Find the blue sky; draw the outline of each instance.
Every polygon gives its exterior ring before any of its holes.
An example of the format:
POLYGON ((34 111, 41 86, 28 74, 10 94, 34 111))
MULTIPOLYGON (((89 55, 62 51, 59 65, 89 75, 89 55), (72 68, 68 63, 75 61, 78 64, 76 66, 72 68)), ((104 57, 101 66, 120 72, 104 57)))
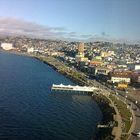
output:
MULTIPOLYGON (((11 32, 14 19, 16 22, 20 22, 20 27, 26 25, 26 31, 27 29, 27 24, 37 24, 42 27, 52 29, 48 31, 51 35, 51 33, 56 36, 57 31, 57 38, 60 32, 60 38, 72 38, 76 39, 76 38, 88 40, 101 39, 110 39, 135 41, 139 41, 140 37, 140 27, 139 29, 140 21, 140 0, 0 0, 0 6, 1 4, 0 13, 0 18, 2 19, 6 18, 5 22, 8 22, 8 18, 12 19, 12 25, 7 23, 6 29, 8 25, 11 32), (52 31, 55 27, 59 28, 58 30, 52 31), (21 25, 22 21, 25 23, 21 25)), ((1 31, 5 31, 2 28, 1 31)), ((17 27, 13 29, 16 30, 17 27)), ((37 26, 34 27, 37 28, 37 26)), ((3 19, 2 22, 3 24, 3 19)), ((1 25, 1 20, 0 23, 1 25)))

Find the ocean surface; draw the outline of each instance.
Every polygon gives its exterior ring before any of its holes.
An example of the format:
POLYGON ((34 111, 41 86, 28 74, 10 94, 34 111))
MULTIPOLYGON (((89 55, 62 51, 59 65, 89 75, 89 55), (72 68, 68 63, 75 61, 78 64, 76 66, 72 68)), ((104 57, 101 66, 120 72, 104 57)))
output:
POLYGON ((95 128, 97 123, 101 121, 102 115, 100 110, 98 106, 90 96, 78 95, 70 95, 63 93, 56 94, 52 94, 50 90, 52 83, 59 84, 73 84, 70 80, 66 78, 62 75, 55 71, 50 67, 42 62, 33 58, 2 52, 0 52, 0 140, 90 140, 95 134, 95 128))

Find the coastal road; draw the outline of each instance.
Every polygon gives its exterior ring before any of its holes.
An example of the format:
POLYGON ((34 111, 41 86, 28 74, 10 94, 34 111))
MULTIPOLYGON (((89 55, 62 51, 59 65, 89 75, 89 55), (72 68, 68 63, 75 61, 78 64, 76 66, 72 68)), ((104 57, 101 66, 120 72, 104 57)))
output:
MULTIPOLYGON (((138 95, 131 94, 133 92, 129 92, 131 93, 127 94, 129 96, 126 98, 130 100, 126 101, 130 104, 131 104, 132 109, 134 109, 133 111, 134 111, 134 115, 136 116, 136 124, 134 128, 133 128, 134 130, 131 136, 130 135, 130 140, 135 140, 139 139, 140 140, 140 138, 136 137, 135 133, 136 135, 139 131, 140 133, 140 108, 136 110, 135 110, 135 108, 139 108, 135 106, 137 105, 134 104, 137 99, 138 99, 137 97, 138 95)), ((110 93, 115 93, 116 91, 117 90, 113 90, 106 86, 100 83, 95 80, 92 80, 88 78, 85 79, 87 79, 87 83, 92 86, 99 87, 99 89, 102 89, 103 93, 107 95, 110 93)), ((124 96, 123 97, 121 96, 118 97, 124 100, 127 100, 125 99, 126 93, 124 92, 123 92, 120 94, 124 96)), ((140 103, 140 95, 139 98, 138 102, 140 103)))
MULTIPOLYGON (((138 107, 137 110, 134 111, 136 118, 136 125, 133 132, 132 132, 131 136, 129 140, 140 140, 140 138, 139 138, 135 135, 140 132, 140 110, 138 107)), ((133 105, 133 108, 137 108, 136 107, 133 103, 132 107, 133 105)))
MULTIPOLYGON (((134 129, 130 136, 129 140, 140 140, 140 138, 139 138, 135 135, 140 132, 140 107, 137 106, 137 104, 135 104, 135 102, 137 98, 136 96, 135 99, 131 93, 127 94, 127 97, 125 92, 120 92, 116 91, 119 93, 118 96, 119 98, 125 101, 126 100, 129 105, 130 105, 132 110, 133 110, 136 120, 135 119, 136 123, 133 129, 134 129), (131 94, 131 96, 128 95, 131 94)), ((108 91, 112 93, 113 91, 107 87, 99 83, 94 81, 93 84, 94 82, 95 86, 99 86, 104 92, 104 93, 108 93, 108 91)), ((138 103, 140 103, 139 101, 138 103)))
POLYGON ((118 97, 123 100, 127 102, 127 104, 129 104, 131 108, 134 112, 135 117, 136 119, 136 123, 134 127, 135 128, 131 128, 134 129, 133 132, 132 132, 129 140, 140 140, 140 138, 139 138, 135 135, 140 132, 140 108, 134 103, 136 102, 132 102, 133 100, 131 102, 130 96, 129 98, 127 97, 126 99, 125 95, 124 97, 125 93, 122 97, 122 94, 118 94, 118 97))

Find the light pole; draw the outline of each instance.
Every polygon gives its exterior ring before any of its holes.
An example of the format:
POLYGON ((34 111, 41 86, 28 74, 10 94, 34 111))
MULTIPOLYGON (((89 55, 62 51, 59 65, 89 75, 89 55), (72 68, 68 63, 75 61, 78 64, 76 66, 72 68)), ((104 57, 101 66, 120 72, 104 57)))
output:
POLYGON ((118 95, 118 92, 116 90, 116 95, 118 95))
POLYGON ((125 95, 125 103, 127 99, 127 95, 125 95))

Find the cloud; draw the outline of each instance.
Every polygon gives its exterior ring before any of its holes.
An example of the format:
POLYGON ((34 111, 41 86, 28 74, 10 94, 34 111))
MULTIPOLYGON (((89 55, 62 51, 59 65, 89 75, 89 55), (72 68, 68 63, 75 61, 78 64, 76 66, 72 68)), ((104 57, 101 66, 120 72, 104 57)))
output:
POLYGON ((108 36, 110 35, 104 34, 104 37, 101 32, 101 35, 99 35, 95 34, 95 35, 91 37, 86 40, 87 42, 91 42, 100 41, 107 42, 120 43, 125 43, 130 44, 133 43, 131 44, 140 43, 137 41, 128 40, 124 38, 122 39, 123 38, 118 39, 108 36))
POLYGON ((94 35, 89 35, 85 34, 87 35, 80 35, 81 38, 90 38, 94 35))
POLYGON ((67 35, 68 37, 73 38, 78 37, 76 32, 69 32, 67 35))
POLYGON ((48 38, 54 39, 63 37, 65 35, 70 33, 67 33, 65 28, 61 27, 51 27, 43 25, 38 24, 33 22, 28 22, 20 19, 8 18, 0 18, 0 33, 4 33, 18 35, 27 35, 27 36, 29 35, 34 37, 45 38, 47 39, 48 38))
POLYGON ((93 35, 87 35, 89 34, 82 35, 78 35, 76 32, 72 31, 73 32, 69 32, 63 27, 52 27, 44 25, 41 25, 34 22, 29 22, 21 19, 9 18, 0 18, 0 34, 17 35, 23 35, 31 37, 41 38, 46 39, 58 39, 62 40, 77 41, 85 41, 90 39, 91 41, 93 37, 93 35))
MULTIPOLYGON (((0 34, 3 35, 24 35, 26 36, 39 38, 46 39, 55 39, 71 41, 82 41, 86 42, 95 41, 118 41, 116 42, 122 41, 126 42, 126 40, 119 39, 117 40, 113 39, 105 32, 100 33, 99 35, 97 34, 94 35, 90 34, 85 34, 79 35, 78 33, 71 31, 73 32, 66 31, 68 30, 63 27, 52 27, 44 25, 41 25, 37 23, 33 22, 26 21, 21 19, 9 18, 0 18, 0 34)), ((138 39, 137 42, 140 42, 138 39)))

